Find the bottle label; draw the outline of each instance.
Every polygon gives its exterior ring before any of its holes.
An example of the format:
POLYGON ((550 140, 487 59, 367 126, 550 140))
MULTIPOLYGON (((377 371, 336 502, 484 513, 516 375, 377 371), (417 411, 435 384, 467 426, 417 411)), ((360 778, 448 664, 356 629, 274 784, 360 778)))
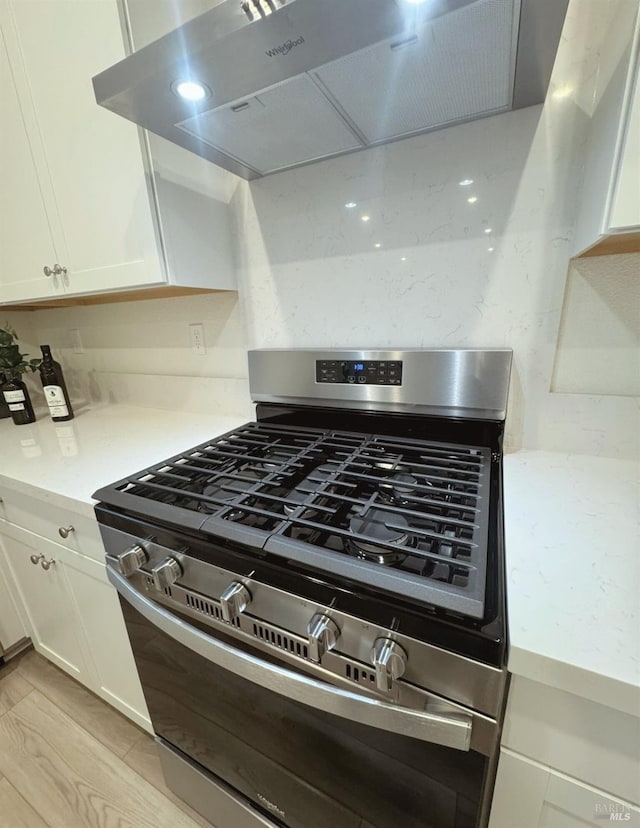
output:
POLYGON ((4 391, 3 393, 6 403, 16 403, 25 401, 25 396, 23 390, 15 390, 13 391, 4 391))
POLYGON ((25 407, 23 403, 15 403, 11 404, 12 403, 8 404, 9 411, 24 411, 25 407))
POLYGON ((43 387, 49 410, 51 417, 57 417, 68 416, 69 413, 63 391, 61 387, 56 385, 48 385, 43 387))

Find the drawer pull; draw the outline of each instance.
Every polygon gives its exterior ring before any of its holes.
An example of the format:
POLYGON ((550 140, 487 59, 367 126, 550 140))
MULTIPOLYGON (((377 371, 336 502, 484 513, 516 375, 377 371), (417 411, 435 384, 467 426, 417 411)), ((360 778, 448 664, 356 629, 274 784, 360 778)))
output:
POLYGON ((41 563, 41 567, 45 570, 49 570, 56 563, 55 559, 52 558, 48 560, 42 560, 41 563))
POLYGON ((39 556, 34 554, 30 555, 30 560, 33 565, 38 565, 39 562, 45 558, 44 554, 40 552, 39 556))
POLYGON ((75 528, 72 524, 67 527, 60 527, 58 530, 60 536, 64 539, 68 538, 70 534, 74 532, 75 528))

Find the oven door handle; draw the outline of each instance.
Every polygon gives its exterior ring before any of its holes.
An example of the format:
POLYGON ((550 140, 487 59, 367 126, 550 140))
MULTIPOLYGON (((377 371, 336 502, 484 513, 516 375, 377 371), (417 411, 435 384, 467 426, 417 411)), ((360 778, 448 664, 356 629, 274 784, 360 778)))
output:
POLYGON ((264 661, 214 638, 187 623, 150 600, 133 587, 126 579, 107 564, 108 577, 121 596, 149 622, 162 632, 212 663, 248 681, 293 701, 361 724, 404 736, 465 751, 470 749, 472 726, 472 716, 464 714, 438 714, 408 709, 353 693, 264 661))

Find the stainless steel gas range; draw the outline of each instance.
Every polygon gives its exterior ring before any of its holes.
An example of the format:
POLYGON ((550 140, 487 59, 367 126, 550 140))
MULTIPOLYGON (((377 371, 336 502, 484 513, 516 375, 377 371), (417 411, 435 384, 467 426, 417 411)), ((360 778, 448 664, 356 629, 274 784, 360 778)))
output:
POLYGON ((249 352, 250 382, 257 420, 99 490, 95 495, 110 580, 117 589, 169 786, 219 828, 399 828, 478 828, 487 824, 507 685, 501 451, 511 359, 510 350, 266 351, 249 352))

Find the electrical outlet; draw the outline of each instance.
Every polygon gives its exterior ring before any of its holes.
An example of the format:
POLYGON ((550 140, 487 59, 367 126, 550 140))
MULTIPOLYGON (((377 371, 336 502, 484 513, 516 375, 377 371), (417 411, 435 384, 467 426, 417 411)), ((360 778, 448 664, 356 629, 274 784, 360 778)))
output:
POLYGON ((83 344, 81 339, 80 330, 76 328, 77 329, 70 329, 69 332, 71 339, 72 343, 73 353, 80 354, 84 353, 84 349, 83 344))
POLYGON ((196 354, 201 355, 206 355, 206 348, 204 340, 204 329, 202 323, 189 324, 189 330, 192 351, 196 354))

